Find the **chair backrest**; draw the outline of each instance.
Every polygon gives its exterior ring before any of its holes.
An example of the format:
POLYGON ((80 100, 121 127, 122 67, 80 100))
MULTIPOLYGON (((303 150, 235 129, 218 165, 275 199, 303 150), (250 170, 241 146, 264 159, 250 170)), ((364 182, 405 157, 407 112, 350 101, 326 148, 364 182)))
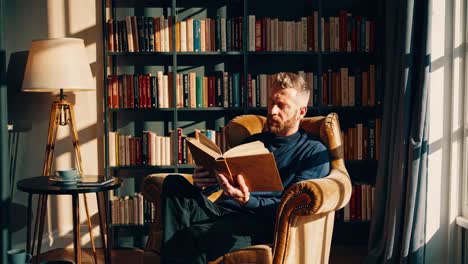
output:
MULTIPOLYGON (((331 113, 326 116, 306 117, 301 122, 301 127, 308 133, 319 136, 330 152, 330 156, 332 160, 332 167, 346 171, 344 164, 344 153, 341 135, 341 131, 337 113, 331 113)), ((266 117, 257 115, 241 115, 231 120, 225 128, 225 133, 228 146, 233 147, 238 145, 246 138, 254 134, 262 132, 265 126, 266 117)))

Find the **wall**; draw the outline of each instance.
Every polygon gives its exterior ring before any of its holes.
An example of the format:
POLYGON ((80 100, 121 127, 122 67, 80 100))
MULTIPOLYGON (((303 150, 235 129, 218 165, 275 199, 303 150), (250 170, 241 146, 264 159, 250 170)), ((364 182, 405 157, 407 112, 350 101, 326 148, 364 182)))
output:
MULTIPOLYGON (((30 93, 20 92, 22 78, 27 57, 26 52, 29 48, 33 39, 64 37, 74 37, 84 39, 90 65, 96 84, 97 92, 84 92, 66 95, 74 103, 83 164, 84 174, 94 174, 103 173, 103 147, 102 136, 103 132, 102 97, 102 59, 101 0, 38 0, 32 1, 24 0, 6 1, 6 29, 5 33, 8 71, 8 93, 9 119, 14 125, 18 141, 18 151, 16 157, 15 175, 16 180, 41 175, 45 151, 51 103, 56 99, 55 95, 48 93, 30 93)), ((43 251, 53 248, 72 246, 71 198, 64 196, 49 198, 47 224, 44 232, 43 251)), ((11 215, 12 247, 25 247, 26 233, 26 217, 27 195, 18 191, 14 191, 11 215)), ((74 166, 74 157, 70 132, 68 127, 59 127, 56 144, 54 169, 74 166)), ((88 243, 87 227, 82 197, 80 197, 81 208, 82 242, 88 243)), ((88 201, 94 225, 97 226, 95 196, 88 194, 88 201)), ((98 229, 94 227, 95 237, 99 235, 98 229)), ((33 208, 37 208, 34 201, 33 208)))

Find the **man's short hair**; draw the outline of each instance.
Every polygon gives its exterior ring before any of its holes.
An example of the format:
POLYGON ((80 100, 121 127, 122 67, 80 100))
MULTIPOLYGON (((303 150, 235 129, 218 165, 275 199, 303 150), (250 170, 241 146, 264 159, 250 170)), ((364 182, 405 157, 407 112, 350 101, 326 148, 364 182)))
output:
POLYGON ((301 75, 290 72, 281 72, 276 74, 273 80, 272 86, 275 87, 279 87, 283 89, 290 88, 292 88, 300 92, 297 94, 303 98, 302 102, 305 104, 306 107, 310 94, 310 88, 302 77, 301 75))

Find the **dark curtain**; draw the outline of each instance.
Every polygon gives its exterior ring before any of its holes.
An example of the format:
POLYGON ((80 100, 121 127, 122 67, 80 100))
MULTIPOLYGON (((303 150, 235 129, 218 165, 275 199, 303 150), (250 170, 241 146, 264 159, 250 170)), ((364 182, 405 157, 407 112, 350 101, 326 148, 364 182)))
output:
POLYGON ((6 77, 6 66, 4 38, 4 10, 5 6, 3 0, 0 0, 0 217, 0 263, 7 263, 7 251, 9 246, 8 217, 4 217, 9 215, 9 201, 10 201, 8 165, 8 148, 7 113, 7 100, 6 77))
POLYGON ((428 76, 429 72, 428 35, 429 0, 387 0, 385 4, 385 48, 384 81, 385 93, 382 126, 380 157, 376 183, 374 214, 371 225, 369 240, 369 252, 365 263, 424 263, 425 249, 426 201, 427 182, 428 119, 428 76))

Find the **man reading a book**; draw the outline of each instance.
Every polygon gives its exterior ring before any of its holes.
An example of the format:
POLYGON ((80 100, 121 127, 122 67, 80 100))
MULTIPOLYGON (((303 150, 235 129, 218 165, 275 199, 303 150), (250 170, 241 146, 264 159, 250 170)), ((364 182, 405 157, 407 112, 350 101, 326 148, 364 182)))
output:
MULTIPOLYGON (((281 199, 282 192, 250 192, 242 175, 234 175, 235 182, 231 182, 223 173, 211 173, 203 167, 196 167, 193 176, 193 185, 180 175, 168 175, 164 181, 162 195, 162 207, 163 239, 161 249, 161 263, 207 263, 229 252, 253 245, 273 242, 276 209, 281 199), (207 199, 207 195, 218 189, 223 189, 223 198, 214 203, 207 199)), ((270 92, 267 121, 265 125, 265 131, 247 138, 244 143, 260 140, 269 151, 273 153, 284 188, 286 189, 293 184, 305 180, 324 177, 330 172, 329 153, 320 140, 300 129, 300 121, 306 115, 310 91, 302 77, 293 73, 280 73, 275 76, 270 92)))

